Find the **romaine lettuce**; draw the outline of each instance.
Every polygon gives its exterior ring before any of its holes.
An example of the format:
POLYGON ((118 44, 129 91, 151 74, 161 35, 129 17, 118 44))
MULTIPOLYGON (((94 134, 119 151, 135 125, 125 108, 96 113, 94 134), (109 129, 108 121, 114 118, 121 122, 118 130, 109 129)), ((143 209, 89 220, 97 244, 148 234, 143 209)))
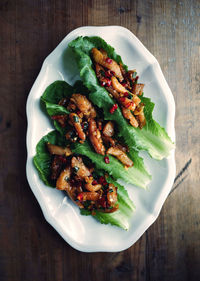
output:
MULTIPOLYGON (((104 119, 113 120, 117 122, 119 129, 119 135, 123 137, 128 146, 140 150, 146 150, 154 158, 160 160, 169 155, 171 149, 175 146, 164 129, 153 119, 152 114, 154 105, 150 99, 142 97, 142 101, 145 105, 145 109, 144 111, 146 119, 146 125, 141 129, 132 127, 123 116, 119 108, 112 114, 110 114, 109 109, 114 105, 114 100, 109 95, 106 89, 100 86, 96 77, 93 67, 92 61, 90 57, 91 48, 103 48, 107 53, 109 57, 115 60, 119 63, 122 62, 121 57, 117 55, 113 47, 109 46, 101 37, 79 37, 71 42, 70 42, 69 46, 74 52, 80 73, 80 75, 85 85, 90 91, 89 98, 93 103, 104 110, 104 119)), ((123 64, 126 70, 128 68, 123 64)))
MULTIPOLYGON (((124 229, 128 230, 130 217, 131 217, 135 208, 133 203, 130 199, 127 192, 124 187, 117 183, 110 177, 108 177, 107 182, 112 183, 117 187, 118 195, 118 199, 117 204, 119 205, 119 209, 115 212, 111 213, 104 213, 100 211, 96 211, 93 216, 103 224, 108 224, 115 225, 124 229)), ((41 139, 37 145, 36 150, 36 154, 34 158, 34 163, 39 173, 40 177, 46 185, 54 187, 49 179, 50 178, 51 160, 51 156, 48 151, 46 145, 47 142, 57 145, 63 146, 67 144, 65 140, 58 131, 52 131, 41 139)), ((86 215, 91 215, 91 211, 85 210, 81 210, 81 214, 86 215)), ((96 175, 98 172, 96 170, 96 175)))
MULTIPOLYGON (((88 142, 82 143, 84 144, 76 143, 72 146, 74 153, 79 153, 86 156, 91 159, 98 169, 103 169, 106 171, 116 179, 120 178, 126 182, 136 185, 143 188, 146 188, 151 179, 151 177, 148 173, 144 165, 143 159, 139 156, 137 151, 130 147, 130 151, 128 155, 132 160, 134 162, 134 166, 127 169, 125 169, 123 165, 116 158, 109 156, 110 161, 109 165, 104 162, 104 156, 96 153, 94 151, 88 143, 88 142)), ((58 95, 60 99, 64 97, 70 97, 73 92, 76 92, 73 89, 79 90, 81 86, 84 93, 88 94, 86 89, 83 89, 82 83, 79 82, 75 84, 74 89, 70 86, 64 81, 57 81, 48 86, 41 98, 42 102, 46 105, 47 112, 50 116, 60 114, 66 114, 67 109, 62 106, 58 106, 53 102, 59 102, 58 95), (49 106, 50 103, 51 109, 49 106), (53 96, 56 95, 56 97, 53 96)), ((55 128, 64 136, 66 129, 61 128, 58 122, 54 121, 55 128)))

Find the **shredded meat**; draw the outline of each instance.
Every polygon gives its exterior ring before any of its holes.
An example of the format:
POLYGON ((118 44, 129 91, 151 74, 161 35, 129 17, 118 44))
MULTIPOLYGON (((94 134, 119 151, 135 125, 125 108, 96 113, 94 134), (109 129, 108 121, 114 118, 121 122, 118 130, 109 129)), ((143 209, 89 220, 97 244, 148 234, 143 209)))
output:
POLYGON ((112 121, 108 121, 105 125, 103 129, 103 135, 108 137, 112 137, 114 134, 114 123, 112 121))
POLYGON ((92 51, 92 55, 95 62, 101 65, 114 72, 116 76, 117 77, 118 77, 120 81, 123 81, 123 77, 119 66, 114 60, 109 59, 109 61, 108 62, 108 58, 105 54, 105 50, 103 53, 96 48, 93 48, 92 51))
POLYGON ((72 150, 71 152, 70 148, 67 147, 63 148, 59 146, 48 143, 47 142, 47 147, 50 154, 62 155, 69 156, 72 154, 72 150))
POLYGON ((114 90, 112 86, 109 86, 105 87, 108 92, 116 99, 118 100, 120 96, 120 95, 115 89, 114 90))
POLYGON ((121 62, 120 61, 119 65, 121 72, 124 78, 125 78, 126 74, 126 72, 121 62))
POLYGON ((84 178, 89 176, 90 175, 90 171, 89 170, 85 165, 83 162, 81 157, 72 157, 71 162, 71 167, 74 168, 75 171, 77 176, 81 179, 85 179, 84 178))
POLYGON ((65 190, 65 191, 69 190, 69 181, 71 173, 71 169, 70 167, 66 167, 60 174, 56 182, 56 188, 60 190, 65 190))
POLYGON ((146 125, 146 121, 145 116, 143 111, 137 116, 136 117, 139 122, 139 126, 142 130, 142 127, 146 125))
POLYGON ((145 127, 146 121, 144 113, 144 110, 143 112, 144 108, 144 104, 142 103, 140 103, 136 108, 134 112, 134 114, 139 123, 139 127, 142 128, 144 125, 145 127))
POLYGON ((108 137, 103 135, 102 137, 103 141, 104 142, 106 146, 115 146, 116 144, 116 140, 110 137, 108 137))
POLYGON ((135 105, 138 106, 141 101, 139 97, 136 95, 134 93, 132 99, 135 105))
POLYGON ((117 99, 120 104, 126 108, 130 109, 130 110, 134 111, 136 106, 135 99, 133 99, 134 98, 132 94, 132 98, 132 99, 130 99, 126 97, 123 96, 124 93, 127 93, 127 89, 122 85, 120 84, 116 78, 116 77, 113 76, 111 79, 112 83, 112 87, 118 92, 122 94, 122 96, 119 95, 117 99))
POLYGON ((75 113, 70 113, 69 117, 72 124, 74 126, 79 138, 84 141, 86 137, 81 125, 81 120, 77 114, 75 113))
POLYGON ((91 119, 89 122, 89 137, 92 144, 95 150, 98 154, 104 155, 105 153, 105 148, 103 144, 103 143, 99 129, 97 129, 97 127, 96 123, 94 119, 91 119))
POLYGON ((105 74, 105 72, 104 68, 100 65, 96 63, 95 66, 96 73, 98 80, 99 78, 100 83, 105 83, 105 85, 108 81, 108 80, 103 74, 104 72, 105 74))
POLYGON ((79 185, 79 187, 75 186, 77 185, 70 179, 71 175, 71 167, 69 166, 70 167, 66 167, 61 173, 59 177, 56 182, 56 187, 57 189, 66 191, 71 200, 77 205, 81 208, 85 208, 84 207, 82 203, 76 200, 77 196, 78 189, 80 193, 81 191, 82 193, 82 189, 79 185))
POLYGON ((122 109, 122 113, 125 118, 129 120, 130 124, 134 127, 137 128, 139 124, 138 123, 138 122, 129 109, 124 108, 123 106, 122 109))
POLYGON ((127 167, 129 167, 133 166, 133 161, 127 156, 125 152, 118 147, 117 146, 115 147, 111 147, 107 150, 107 154, 110 154, 114 156, 120 161, 127 167))
POLYGON ((143 92, 144 84, 134 84, 132 93, 136 95, 137 95, 141 96, 143 92))
POLYGON ((101 189, 102 185, 97 183, 98 184, 93 184, 94 179, 92 178, 94 177, 86 177, 85 180, 86 182, 85 187, 88 191, 93 192, 95 192, 101 189))
POLYGON ((107 200, 110 207, 112 207, 116 204, 117 200, 117 189, 114 185, 110 183, 109 186, 109 187, 107 195, 107 200))
POLYGON ((119 82, 115 76, 112 76, 111 79, 112 85, 115 90, 120 93, 126 93, 127 91, 127 89, 121 84, 119 82))
POLYGON ((51 166, 51 178, 52 180, 56 180, 58 177, 60 173, 63 168, 63 165, 66 165, 66 158, 62 156, 58 155, 54 155, 53 160, 51 166))
POLYGON ((90 117, 91 118, 95 118, 96 116, 96 112, 90 101, 86 98, 87 97, 80 94, 73 94, 70 100, 75 103, 75 104, 78 108, 83 114, 84 115, 88 118, 90 117))
POLYGON ((95 192, 81 192, 80 194, 79 192, 78 198, 81 198, 82 201, 88 201, 86 200, 93 201, 97 201, 99 199, 100 195, 99 193, 95 192))

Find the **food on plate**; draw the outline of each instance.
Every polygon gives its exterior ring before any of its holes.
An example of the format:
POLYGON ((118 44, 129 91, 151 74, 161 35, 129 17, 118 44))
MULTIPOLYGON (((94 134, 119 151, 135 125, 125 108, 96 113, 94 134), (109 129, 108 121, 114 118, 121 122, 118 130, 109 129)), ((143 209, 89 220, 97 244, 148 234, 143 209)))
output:
POLYGON ((120 56, 115 53, 114 49, 110 46, 100 37, 79 37, 68 44, 74 53, 83 82, 77 81, 73 87, 64 81, 56 81, 48 86, 41 98, 42 103, 54 124, 56 130, 43 137, 38 144, 36 149, 37 153, 34 159, 34 163, 44 183, 67 193, 69 197, 81 210, 81 214, 92 215, 102 223, 109 223, 127 229, 133 212, 134 206, 125 189, 116 181, 120 179, 140 187, 146 188, 151 178, 144 165, 143 160, 139 155, 139 150, 146 150, 153 158, 161 160, 169 154, 174 145, 164 129, 152 117, 154 105, 149 98, 144 97, 144 84, 140 83, 136 70, 130 70, 122 61, 120 56))
POLYGON ((118 65, 117 62, 112 59, 108 58, 106 51, 102 49, 92 48, 91 52, 95 71, 100 85, 106 89, 121 107, 122 113, 125 118, 128 119, 131 125, 136 128, 139 126, 142 129, 143 126, 145 126, 145 118, 143 110, 144 110, 144 105, 141 101, 138 95, 142 95, 144 84, 137 84, 138 76, 136 76, 136 71, 130 71, 126 72, 122 64, 118 65), (129 114, 126 114, 128 110, 129 114))
POLYGON ((83 85, 81 81, 78 82, 72 87, 64 81, 57 81, 48 86, 41 98, 43 104, 45 105, 47 112, 53 121, 56 128, 67 141, 72 144, 71 148, 75 153, 84 155, 90 158, 96 167, 104 170, 116 179, 120 178, 129 183, 145 188, 150 181, 151 177, 146 170, 142 159, 138 156, 138 152, 133 149, 129 149, 127 145, 123 142, 123 139, 118 136, 117 131, 118 130, 116 122, 104 119, 102 111, 91 102, 89 98, 88 91, 83 85))
POLYGON ((92 37, 83 37, 81 36, 70 42, 69 47, 74 53, 81 77, 84 84, 89 90, 89 98, 91 102, 103 110, 105 119, 116 122, 118 129, 118 133, 123 139, 129 148, 133 148, 139 150, 146 150, 154 158, 160 160, 168 156, 174 147, 173 143, 164 129, 154 120, 152 115, 154 106, 150 99, 145 97, 143 93, 144 84, 140 83, 136 70, 128 70, 128 67, 123 63, 121 58, 115 51, 113 47, 109 45, 101 38, 96 36, 92 37))
MULTIPOLYGON (((60 124, 62 128, 69 127, 66 132, 65 136, 69 141, 74 142, 78 141, 82 143, 88 138, 96 153, 103 155, 110 154, 114 156, 123 163, 125 167, 133 167, 133 162, 126 153, 129 152, 128 147, 123 146, 119 141, 114 138, 115 131, 115 127, 114 122, 110 121, 105 121, 98 117, 97 118, 97 113, 94 107, 87 97, 81 94, 77 93, 73 93, 69 100, 65 98, 65 102, 64 106, 70 111, 69 115, 53 115, 51 118, 56 121, 60 124), (65 120, 65 123, 62 121, 65 120)), ((63 105, 63 98, 59 103, 59 105, 63 105)))
POLYGON ((66 192, 71 200, 79 207, 82 215, 91 215, 102 223, 115 225, 125 229, 129 229, 129 222, 135 208, 127 193, 123 187, 117 183, 109 176, 101 170, 96 170, 93 163, 87 157, 74 153, 66 139, 56 131, 52 131, 41 139, 37 145, 36 150, 36 155, 34 158, 34 163, 39 172, 41 178, 47 186, 55 187, 59 190, 66 192))

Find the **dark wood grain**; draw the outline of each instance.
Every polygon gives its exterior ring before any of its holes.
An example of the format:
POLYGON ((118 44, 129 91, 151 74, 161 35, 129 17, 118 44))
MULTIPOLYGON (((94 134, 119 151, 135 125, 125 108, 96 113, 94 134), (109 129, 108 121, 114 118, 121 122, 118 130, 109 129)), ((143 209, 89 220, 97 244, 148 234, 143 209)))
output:
POLYGON ((199 148, 200 131, 199 124, 200 65, 199 61, 200 53, 200 2, 196 0, 170 1, 166 0, 128 1, 84 0, 80 1, 44 0, 0 0, 0 145, 0 270, 0 281, 52 280, 60 281, 64 280, 75 281, 81 280, 96 281, 125 280, 154 281, 185 281, 200 280, 200 233, 199 148), (44 219, 41 210, 28 185, 25 174, 26 149, 25 144, 26 125, 25 106, 27 97, 30 89, 41 67, 43 60, 57 45, 68 32, 81 25, 121 25, 131 30, 157 58, 174 95, 176 103, 176 151, 177 177, 173 189, 164 206, 158 219, 140 239, 137 243, 127 250, 119 253, 82 253, 75 250, 68 245, 44 219))

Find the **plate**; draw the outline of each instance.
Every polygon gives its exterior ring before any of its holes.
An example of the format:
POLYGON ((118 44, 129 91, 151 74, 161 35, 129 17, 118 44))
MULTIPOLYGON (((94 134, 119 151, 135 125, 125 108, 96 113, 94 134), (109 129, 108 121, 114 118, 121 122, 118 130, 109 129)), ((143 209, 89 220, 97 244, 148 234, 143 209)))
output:
POLYGON ((40 179, 37 171, 33 164, 33 157, 36 153, 36 145, 43 136, 53 129, 48 117, 44 114, 40 107, 40 98, 47 86, 56 80, 64 80, 71 84, 76 80, 80 79, 75 61, 69 50, 67 50, 68 43, 78 36, 100 36, 116 49, 116 52, 122 56, 124 63, 128 65, 129 69, 136 69, 140 77, 140 81, 145 84, 145 96, 150 97, 155 104, 155 108, 153 113, 154 119, 158 121, 167 131, 172 140, 175 141, 175 131, 174 127, 175 107, 174 99, 156 59, 130 31, 120 26, 115 26, 95 27, 88 26, 78 28, 69 33, 50 55, 45 59, 40 72, 30 92, 27 102, 27 117, 28 121, 27 138, 27 152, 28 150, 26 171, 29 184, 42 209, 45 219, 53 226, 66 242, 76 249, 85 252, 115 252, 124 250, 133 245, 156 219, 171 189, 175 175, 175 162, 174 151, 172 151, 170 156, 166 159, 159 161, 152 159, 144 152, 140 153, 152 177, 148 190, 144 190, 140 188, 125 184, 124 185, 137 208, 131 220, 129 232, 113 226, 100 224, 94 218, 80 215, 79 208, 72 203, 64 193, 52 188, 46 187, 40 179))

